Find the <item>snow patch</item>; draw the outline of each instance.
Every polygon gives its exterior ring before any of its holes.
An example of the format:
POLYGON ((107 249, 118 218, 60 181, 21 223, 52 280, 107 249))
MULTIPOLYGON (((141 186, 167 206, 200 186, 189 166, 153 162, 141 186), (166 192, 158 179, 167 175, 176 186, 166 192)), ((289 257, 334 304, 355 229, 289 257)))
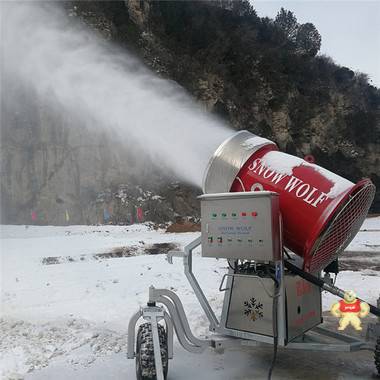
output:
POLYGON ((258 136, 254 136, 244 141, 241 145, 245 150, 250 150, 255 148, 259 148, 265 145, 272 144, 273 144, 273 142, 265 138, 260 137, 258 136))
POLYGON ((79 364, 87 367, 99 357, 126 350, 126 334, 119 334, 110 330, 97 328, 87 321, 72 318, 66 321, 58 321, 42 324, 34 324, 18 320, 0 320, 0 328, 1 334, 0 347, 1 373, 4 379, 22 379, 24 375, 34 370, 41 369, 49 365, 50 361, 58 357, 63 357, 80 348, 87 346, 87 355, 81 357, 80 361, 69 363, 73 365, 79 364))
MULTIPOLYGON (((199 233, 169 233, 153 230, 144 225, 127 226, 83 226, 49 227, 1 226, 2 282, 2 318, 0 322, 0 369, 5 379, 20 379, 34 370, 52 366, 59 362, 65 368, 84 369, 89 371, 105 358, 120 352, 125 360, 127 324, 129 319, 147 300, 149 286, 171 289, 181 298, 193 332, 198 336, 209 336, 208 322, 183 272, 183 260, 175 259, 173 265, 169 265, 164 255, 111 258, 106 260, 80 260, 81 255, 112 249, 122 246, 149 245, 173 242, 183 247, 198 237, 199 233), (55 265, 42 265, 42 258, 60 255, 73 257, 75 262, 65 262, 55 265)), ((217 291, 223 276, 228 270, 227 261, 201 257, 198 249, 194 251, 193 266, 197 278, 217 316, 221 313, 224 293, 217 291)), ((355 290, 359 296, 371 303, 376 303, 380 287, 379 272, 367 269, 359 272, 344 271, 338 275, 337 286, 355 290)), ((370 254, 375 251, 371 248, 379 245, 380 217, 365 220, 361 230, 348 248, 352 250, 365 250, 370 254)), ((327 294, 323 299, 323 310, 329 309, 336 297, 327 294)))
POLYGON ((302 159, 288 154, 276 151, 271 151, 264 155, 262 160, 265 166, 272 170, 276 171, 277 173, 284 174, 290 176, 293 174, 293 169, 297 167, 303 166, 312 168, 330 181, 333 185, 327 195, 330 198, 335 198, 339 195, 347 191, 355 185, 353 183, 338 175, 315 164, 309 163, 302 159))
POLYGON ((276 151, 271 151, 264 155, 262 159, 264 165, 270 169, 275 171, 280 174, 283 174, 291 176, 294 168, 299 166, 303 164, 304 160, 294 156, 280 152, 276 151))

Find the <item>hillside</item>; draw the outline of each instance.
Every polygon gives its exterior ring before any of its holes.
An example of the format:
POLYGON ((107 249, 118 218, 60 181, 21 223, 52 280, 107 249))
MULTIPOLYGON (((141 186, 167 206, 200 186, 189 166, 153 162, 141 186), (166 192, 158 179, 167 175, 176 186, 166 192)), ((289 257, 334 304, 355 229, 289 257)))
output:
MULTIPOLYGON (((259 18, 249 3, 224 1, 212 2, 195 1, 161 2, 128 0, 130 1, 94 2, 73 1, 64 3, 67 12, 99 31, 108 40, 135 53, 159 75, 176 81, 204 105, 207 110, 224 118, 236 129, 246 129, 275 141, 283 151, 299 156, 313 155, 317 163, 353 181, 369 176, 380 190, 380 91, 368 83, 366 76, 335 64, 330 58, 317 55, 318 44, 310 46, 279 22, 265 18, 259 18)), ((39 219, 39 224, 96 223, 102 220, 104 205, 112 205, 113 222, 127 222, 136 207, 142 208, 146 218, 159 222, 172 219, 177 216, 197 215, 198 211, 194 196, 199 190, 174 183, 173 177, 163 178, 151 169, 151 181, 143 183, 135 166, 133 152, 123 152, 122 147, 105 136, 89 136, 86 128, 71 130, 69 114, 65 120, 56 120, 52 111, 34 101, 33 95, 7 85, 20 99, 27 99, 28 109, 21 109, 12 102, 2 102, 2 113, 6 122, 2 131, 2 215, 4 223, 29 223, 31 209, 45 216, 39 219), (122 202, 124 190, 128 189, 129 202, 122 202), (154 201, 154 195, 160 198, 160 206, 154 201)), ((380 195, 379 190, 372 211, 380 212, 380 195)), ((297 30, 308 27, 293 24, 297 30)))
MULTIPOLYGON (((175 80, 187 89, 211 111, 223 116, 237 129, 246 129, 276 141, 282 150, 301 157, 312 153, 317 163, 353 181, 369 176, 380 187, 380 90, 368 84, 366 75, 335 64, 330 57, 299 53, 294 45, 290 43, 285 31, 272 20, 267 18, 259 18, 247 2, 180 2, 128 1, 129 19, 120 20, 120 13, 115 3, 112 10, 100 3, 88 4, 78 4, 80 14, 82 8, 90 9, 90 13, 110 22, 111 38, 118 42, 134 46, 147 63, 159 73, 175 80)), ((376 208, 380 207, 378 194, 376 208)))

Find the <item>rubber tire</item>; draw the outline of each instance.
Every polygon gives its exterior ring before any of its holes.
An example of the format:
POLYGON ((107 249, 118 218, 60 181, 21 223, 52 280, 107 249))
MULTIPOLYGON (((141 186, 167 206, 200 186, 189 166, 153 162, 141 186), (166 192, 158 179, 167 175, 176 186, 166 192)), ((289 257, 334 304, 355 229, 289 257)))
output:
POLYGON ((377 343, 375 347, 374 355, 376 370, 377 368, 378 375, 380 378, 380 337, 377 338, 377 343))
MULTIPOLYGON (((156 380, 156 374, 153 343, 153 337, 150 323, 145 323, 139 326, 136 342, 136 376, 137 380, 156 380)), ((158 325, 158 331, 160 343, 161 357, 163 366, 164 378, 166 380, 168 371, 168 354, 167 333, 165 329, 162 325, 158 325)))

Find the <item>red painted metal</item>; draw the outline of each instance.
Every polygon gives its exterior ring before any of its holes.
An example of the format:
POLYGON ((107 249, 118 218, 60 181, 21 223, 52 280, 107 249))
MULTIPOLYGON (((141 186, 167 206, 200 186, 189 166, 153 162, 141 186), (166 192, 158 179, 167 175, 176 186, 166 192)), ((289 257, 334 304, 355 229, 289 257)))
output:
POLYGON ((313 163, 313 165, 316 161, 314 156, 310 154, 309 154, 305 156, 304 159, 306 161, 310 163, 313 163))
MULTIPOLYGON (((284 174, 284 169, 279 167, 278 172, 273 165, 269 167, 265 166, 265 156, 270 152, 276 151, 279 157, 283 156, 285 161, 290 156, 279 152, 276 146, 268 144, 255 152, 241 168, 232 185, 230 191, 234 192, 243 191, 253 191, 262 189, 276 192, 280 194, 280 207, 283 218, 284 232, 284 245, 304 259, 304 270, 316 272, 322 269, 335 258, 333 254, 349 239, 349 235, 356 228, 355 224, 360 215, 358 213, 344 223, 349 224, 342 233, 340 239, 330 240, 328 248, 324 247, 323 260, 315 256, 317 245, 321 243, 321 237, 331 223, 336 223, 334 219, 341 209, 352 197, 356 193, 371 181, 362 179, 358 184, 350 186, 348 181, 345 182, 344 192, 333 192, 334 182, 321 167, 311 165, 305 161, 292 169, 290 173, 284 174)), ((368 211, 367 203, 360 206, 368 211)), ((345 222, 337 220, 340 224, 345 222)))

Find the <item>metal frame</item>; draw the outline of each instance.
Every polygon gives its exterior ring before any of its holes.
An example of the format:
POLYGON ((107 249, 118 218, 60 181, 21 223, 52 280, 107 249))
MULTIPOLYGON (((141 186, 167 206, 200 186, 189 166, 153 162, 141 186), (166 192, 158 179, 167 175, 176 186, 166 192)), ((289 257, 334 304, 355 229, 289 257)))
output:
MULTIPOLYGON (((274 342, 274 338, 268 336, 231 329, 226 327, 228 310, 230 302, 231 293, 230 291, 234 277, 253 277, 249 275, 234 275, 232 270, 230 268, 227 277, 227 284, 225 289, 227 292, 223 304, 221 320, 216 332, 225 335, 232 336, 237 338, 253 340, 259 342, 273 344, 274 342)), ((280 274, 281 272, 278 308, 280 310, 277 314, 278 338, 278 342, 280 346, 285 346, 286 338, 285 325, 286 321, 285 308, 285 293, 283 277, 283 268, 281 264, 280 274)), ((221 286, 223 283, 223 278, 222 280, 221 286)))
MULTIPOLYGON (((209 330, 224 336, 216 335, 211 339, 200 339, 194 336, 189 325, 182 303, 177 295, 172 291, 165 289, 156 289, 152 285, 149 289, 148 307, 142 307, 131 319, 128 326, 128 346, 127 357, 131 359, 135 358, 135 348, 136 326, 138 321, 141 317, 151 323, 153 336, 156 372, 157 380, 164 380, 157 324, 164 319, 168 333, 168 358, 173 359, 173 330, 175 330, 179 342, 186 351, 200 354, 208 348, 212 348, 219 352, 231 347, 272 345, 275 340, 271 337, 229 329, 225 327, 228 303, 228 296, 224 301, 221 321, 219 322, 200 286, 192 270, 192 251, 201 244, 201 237, 198 237, 184 248, 184 251, 172 251, 167 254, 168 262, 172 265, 174 256, 183 258, 184 272, 198 300, 210 323, 209 330), (166 307, 156 306, 156 302, 166 307)), ((318 325, 301 336, 286 344, 285 340, 286 328, 284 321, 285 315, 285 302, 279 302, 278 305, 283 305, 278 314, 278 330, 279 344, 282 348, 318 351, 343 352, 350 352, 362 350, 373 350, 375 345, 347 335, 328 330, 318 325)), ((232 285, 232 270, 230 269, 228 274, 224 276, 220 288, 224 282, 224 278, 227 277, 226 291, 232 285)), ((281 280, 280 297, 284 297, 283 265, 281 262, 281 280)))
POLYGON ((310 332, 310 334, 304 335, 287 344, 286 348, 291 349, 296 349, 316 351, 345 352, 352 352, 362 350, 374 350, 374 344, 366 342, 358 338, 324 328, 320 326, 315 326, 310 332), (325 338, 334 339, 329 343, 325 343, 327 341, 319 338, 325 338))
MULTIPOLYGON (((229 302, 230 293, 228 293, 224 300, 222 312, 221 321, 219 322, 213 310, 203 292, 192 270, 192 251, 201 244, 201 237, 199 237, 184 248, 184 251, 172 251, 167 254, 169 264, 173 264, 173 257, 183 257, 184 272, 200 304, 210 323, 209 330, 218 333, 244 339, 254 340, 265 343, 273 343, 274 339, 263 335, 246 332, 243 332, 226 328, 226 319, 229 302)), ((285 298, 283 275, 283 266, 280 261, 276 264, 281 266, 280 273, 281 273, 280 284, 281 284, 279 305, 281 305, 278 315, 279 337, 279 344, 283 346, 285 345, 285 322, 286 318, 285 313, 285 298)), ((227 288, 231 287, 233 279, 233 274, 230 268, 228 275, 227 288)))
MULTIPOLYGON (((221 321, 219 322, 216 316, 202 290, 192 270, 192 251, 201 244, 201 237, 199 237, 184 248, 184 251, 172 251, 168 253, 168 261, 171 265, 173 262, 173 257, 183 257, 184 272, 198 300, 210 323, 209 330, 218 333, 244 339, 254 340, 265 343, 273 343, 274 339, 263 335, 240 331, 232 329, 226 328, 226 319, 230 296, 229 291, 225 299, 223 305, 221 321)), ((279 262, 277 263, 282 266, 280 271, 281 275, 280 282, 281 286, 280 291, 280 300, 279 305, 282 305, 278 314, 279 338, 279 344, 285 345, 285 322, 286 318, 285 313, 284 299, 285 295, 283 277, 283 266, 279 262)), ((227 283, 227 288, 230 288, 232 283, 233 277, 232 271, 230 268, 227 283)))
POLYGON ((173 264, 173 257, 183 257, 184 272, 198 300, 210 323, 209 331, 216 331, 219 326, 219 322, 215 315, 196 278, 192 270, 192 251, 196 248, 201 245, 201 236, 200 236, 186 246, 183 251, 172 251, 167 254, 169 264, 173 264))

